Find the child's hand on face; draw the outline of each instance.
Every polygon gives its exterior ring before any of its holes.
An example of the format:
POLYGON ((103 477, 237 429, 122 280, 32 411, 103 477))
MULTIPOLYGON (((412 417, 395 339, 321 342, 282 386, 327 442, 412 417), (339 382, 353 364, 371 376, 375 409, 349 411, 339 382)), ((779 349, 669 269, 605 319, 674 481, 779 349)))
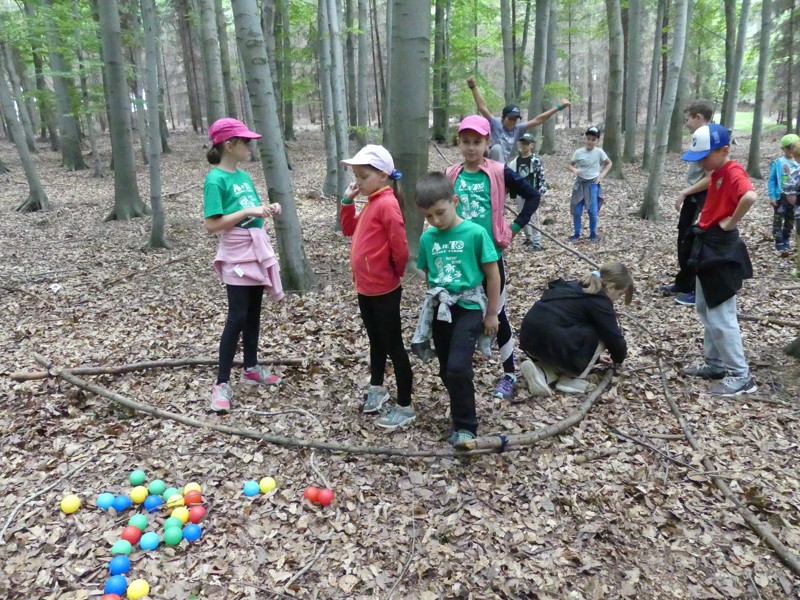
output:
POLYGON ((490 314, 485 317, 484 322, 484 334, 490 337, 496 336, 498 329, 499 325, 498 316, 490 314))
POLYGON ((355 199, 358 194, 358 187, 355 182, 351 182, 346 189, 344 195, 346 199, 351 200, 355 199))

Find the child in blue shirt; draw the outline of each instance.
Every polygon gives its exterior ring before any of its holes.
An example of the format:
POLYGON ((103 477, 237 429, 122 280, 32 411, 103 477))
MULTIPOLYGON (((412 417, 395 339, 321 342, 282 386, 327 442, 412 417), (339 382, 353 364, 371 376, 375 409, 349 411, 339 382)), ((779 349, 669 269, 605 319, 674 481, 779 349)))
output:
POLYGON ((772 233, 774 238, 776 251, 789 250, 794 217, 793 211, 784 192, 784 186, 788 180, 790 173, 800 165, 792 158, 790 149, 795 142, 800 141, 800 136, 793 134, 787 134, 781 140, 781 145, 783 152, 783 156, 776 158, 771 164, 768 182, 768 191, 770 202, 774 212, 772 233))

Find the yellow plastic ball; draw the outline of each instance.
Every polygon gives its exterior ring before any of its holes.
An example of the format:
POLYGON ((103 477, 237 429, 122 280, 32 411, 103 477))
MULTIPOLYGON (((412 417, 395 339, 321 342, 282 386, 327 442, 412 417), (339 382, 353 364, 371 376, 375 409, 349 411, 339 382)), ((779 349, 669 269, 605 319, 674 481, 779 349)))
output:
POLYGON ((138 486, 131 489, 129 495, 133 503, 138 504, 142 504, 149 494, 147 488, 143 486, 138 486))
POLYGON ((167 505, 168 509, 172 509, 184 506, 185 502, 184 497, 179 494, 173 494, 167 501, 167 505))
POLYGON ((143 579, 137 579, 130 582, 127 591, 127 596, 129 600, 138 600, 148 595, 150 590, 149 583, 143 579))
POLYGON ((202 492, 201 486, 197 483, 195 482, 191 482, 187 484, 184 487, 183 491, 184 495, 190 491, 194 490, 200 492, 202 492))
POLYGON ((66 514, 70 514, 74 513, 79 509, 81 502, 80 498, 76 495, 68 495, 62 499, 60 505, 61 510, 66 514))
POLYGON ((179 506, 172 511, 171 516, 179 518, 184 524, 188 521, 189 517, 189 510, 183 506, 179 506))
POLYGON ((259 485, 260 490, 262 494, 266 494, 275 489, 276 485, 275 480, 271 477, 265 477, 260 480, 259 485))

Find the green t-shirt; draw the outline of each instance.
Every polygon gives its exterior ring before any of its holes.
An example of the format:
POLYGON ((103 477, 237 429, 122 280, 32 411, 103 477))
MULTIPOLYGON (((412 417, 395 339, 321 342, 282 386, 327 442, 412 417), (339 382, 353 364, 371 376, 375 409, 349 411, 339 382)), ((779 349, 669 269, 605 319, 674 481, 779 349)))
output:
MULTIPOLYGON (((260 206, 261 200, 256 191, 250 176, 239 168, 234 174, 218 168, 214 168, 207 175, 204 185, 204 218, 231 214, 243 209, 260 206)), ((263 219, 252 219, 247 222, 247 218, 243 220, 246 224, 237 224, 237 226, 248 228, 255 227, 262 227, 263 219)))
MULTIPOLYGON (((428 271, 428 287, 443 287, 453 293, 459 293, 482 284, 484 277, 482 264, 498 261, 498 255, 494 244, 486 231, 475 223, 466 220, 451 229, 442 231, 434 227, 429 228, 421 235, 417 267, 428 271)), ((476 303, 459 301, 458 304, 469 309, 480 309, 476 303)))
POLYGON ((462 169, 457 177, 454 188, 460 200, 457 209, 457 214, 465 220, 474 222, 484 228, 492 240, 492 212, 490 192, 490 180, 488 175, 482 170, 475 173, 469 173, 462 169))

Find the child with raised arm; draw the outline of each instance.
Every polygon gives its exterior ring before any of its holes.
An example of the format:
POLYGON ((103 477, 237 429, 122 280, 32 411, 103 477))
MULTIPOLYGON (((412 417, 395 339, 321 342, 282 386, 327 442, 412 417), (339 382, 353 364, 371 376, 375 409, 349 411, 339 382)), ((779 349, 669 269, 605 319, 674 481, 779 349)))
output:
POLYGON ((792 156, 791 148, 794 143, 800 140, 800 136, 793 134, 786 134, 781 140, 783 155, 777 158, 771 163, 768 184, 768 191, 770 203, 773 208, 773 224, 772 231, 776 250, 789 250, 791 245, 792 230, 794 225, 794 213, 793 206, 789 204, 783 187, 788 180, 791 172, 800 166, 792 156))
POLYGON ((485 229, 494 243, 498 254, 497 264, 500 274, 500 288, 501 298, 497 339, 503 367, 503 374, 496 387, 494 396, 508 401, 512 398, 516 381, 513 333, 506 311, 504 291, 505 285, 505 266, 502 252, 510 246, 513 236, 528 224, 533 213, 538 209, 540 193, 506 165, 484 157, 489 145, 490 125, 483 116, 471 115, 462 120, 458 133, 458 144, 465 162, 450 166, 446 171, 460 200, 456 206, 457 215, 465 220, 474 222, 485 229), (524 200, 522 208, 513 223, 509 225, 504 216, 506 192, 513 192, 524 200))
POLYGON ((264 218, 279 216, 281 212, 280 204, 263 205, 249 175, 237 167, 240 162, 249 161, 251 156, 250 141, 263 136, 249 130, 242 122, 232 118, 222 118, 213 123, 208 132, 213 145, 207 153, 207 161, 215 166, 206 177, 204 185, 204 218, 208 233, 221 233, 214 266, 226 289, 228 304, 227 318, 219 345, 219 363, 217 381, 212 390, 210 408, 216 412, 229 412, 234 392, 229 384, 232 365, 240 338, 242 342, 244 358, 243 383, 259 385, 277 385, 281 379, 257 362, 262 299, 267 289, 276 301, 284 297, 280 278, 278 260, 263 225, 264 218))
POLYGON ((397 429, 414 421, 415 413, 411 405, 412 375, 409 358, 402 338, 400 305, 402 292, 401 281, 409 255, 402 213, 398 196, 402 197, 397 180, 403 175, 395 169, 392 156, 382 145, 366 145, 353 157, 341 162, 352 168, 356 180, 347 187, 341 206, 340 215, 343 235, 352 238, 350 254, 354 285, 358 296, 359 309, 366 329, 370 345, 370 385, 363 408, 364 413, 378 413, 391 395, 383 386, 387 356, 392 360, 397 386, 397 404, 378 418, 375 425, 388 429, 397 429), (359 194, 367 198, 366 206, 357 215, 353 201, 359 194))
POLYGON ((612 167, 612 162, 603 150, 597 146, 600 138, 600 129, 592 125, 586 132, 584 147, 576 150, 568 167, 569 171, 577 176, 573 186, 570 205, 573 216, 574 233, 568 240, 575 241, 580 239, 582 223, 582 215, 585 207, 589 215, 590 234, 589 241, 600 241, 597 232, 600 193, 602 180, 612 167))
POLYGON ((695 269, 697 275, 696 294, 696 311, 704 327, 704 364, 683 369, 685 374, 708 379, 722 379, 720 383, 710 388, 709 393, 722 396, 733 396, 755 392, 757 388, 745 358, 737 314, 736 294, 745 279, 752 277, 752 268, 746 246, 739 235, 738 224, 758 198, 742 165, 730 159, 730 134, 726 128, 716 123, 697 128, 693 136, 691 149, 682 155, 684 161, 698 162, 710 176, 707 197, 697 225, 690 230, 681 248, 682 252, 688 253, 687 264, 695 269))
POLYGON ((412 343, 412 350, 423 358, 427 357, 428 341, 432 336, 439 365, 439 374, 449 394, 453 430, 446 440, 457 449, 468 449, 476 437, 478 425, 475 407, 473 355, 480 334, 491 336, 497 332, 500 306, 500 277, 495 246, 484 227, 461 218, 456 211, 459 201, 448 178, 444 173, 429 173, 418 180, 415 192, 415 202, 431 226, 421 235, 417 267, 425 272, 428 288, 412 343))

